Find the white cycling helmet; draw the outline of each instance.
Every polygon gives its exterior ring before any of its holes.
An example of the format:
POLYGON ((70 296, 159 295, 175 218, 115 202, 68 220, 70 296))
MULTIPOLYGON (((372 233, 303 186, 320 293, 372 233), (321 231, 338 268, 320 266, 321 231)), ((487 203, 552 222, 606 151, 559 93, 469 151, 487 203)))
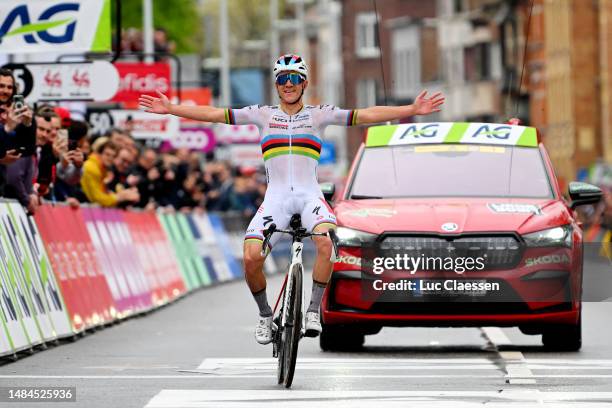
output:
POLYGON ((285 54, 277 59, 274 65, 273 72, 275 78, 280 72, 287 71, 294 71, 299 73, 303 75, 306 80, 308 77, 308 69, 305 62, 300 56, 292 54, 285 54))

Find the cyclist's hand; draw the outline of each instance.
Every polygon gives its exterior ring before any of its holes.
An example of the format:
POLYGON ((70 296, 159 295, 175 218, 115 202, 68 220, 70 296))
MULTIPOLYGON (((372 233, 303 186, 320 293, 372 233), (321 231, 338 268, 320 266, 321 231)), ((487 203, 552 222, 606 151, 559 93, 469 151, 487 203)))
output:
POLYGON ((427 98, 427 91, 423 91, 418 95, 413 104, 415 111, 415 115, 426 115, 431 113, 438 112, 442 109, 438 108, 444 103, 445 99, 441 92, 435 93, 431 97, 427 98))
POLYGON ((139 105, 147 112, 155 113, 160 114, 169 114, 171 104, 167 96, 162 93, 158 90, 155 90, 159 97, 156 97, 148 95, 141 95, 139 99, 139 105))

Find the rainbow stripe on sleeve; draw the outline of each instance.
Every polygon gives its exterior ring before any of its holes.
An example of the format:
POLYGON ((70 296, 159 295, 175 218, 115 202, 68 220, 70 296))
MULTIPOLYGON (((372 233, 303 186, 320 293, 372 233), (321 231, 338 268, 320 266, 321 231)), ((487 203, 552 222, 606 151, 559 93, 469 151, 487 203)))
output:
POLYGON ((225 109, 225 123, 227 124, 234 125, 236 124, 233 109, 229 108, 225 109))
POLYGON ((346 126, 353 126, 357 125, 357 122, 358 110, 351 110, 348 115, 347 122, 346 126))

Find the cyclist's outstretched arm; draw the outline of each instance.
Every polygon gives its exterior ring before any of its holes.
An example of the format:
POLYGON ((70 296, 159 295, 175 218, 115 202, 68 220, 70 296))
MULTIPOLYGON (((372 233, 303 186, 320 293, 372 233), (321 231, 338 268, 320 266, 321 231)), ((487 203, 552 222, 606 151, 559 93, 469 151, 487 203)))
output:
POLYGON ((377 123, 397 120, 416 115, 425 115, 441 111, 440 106, 444 103, 445 99, 441 92, 435 93, 431 97, 427 97, 427 91, 423 91, 418 95, 413 104, 401 106, 375 106, 358 110, 355 125, 377 123))
POLYGON ((226 123, 226 109, 209 106, 194 106, 178 105, 170 103, 169 99, 160 91, 156 90, 158 97, 147 95, 141 95, 139 99, 139 105, 147 112, 162 114, 170 114, 184 118, 208 122, 222 123, 226 123))

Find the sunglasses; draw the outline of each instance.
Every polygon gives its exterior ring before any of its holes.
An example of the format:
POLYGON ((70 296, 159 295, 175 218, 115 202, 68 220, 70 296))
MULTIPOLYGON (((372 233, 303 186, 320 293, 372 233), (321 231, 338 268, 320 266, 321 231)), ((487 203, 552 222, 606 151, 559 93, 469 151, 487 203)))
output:
POLYGON ((288 80, 294 85, 298 85, 304 82, 305 78, 301 75, 297 73, 288 73, 286 74, 281 74, 276 77, 276 84, 281 85, 285 85, 288 80))

